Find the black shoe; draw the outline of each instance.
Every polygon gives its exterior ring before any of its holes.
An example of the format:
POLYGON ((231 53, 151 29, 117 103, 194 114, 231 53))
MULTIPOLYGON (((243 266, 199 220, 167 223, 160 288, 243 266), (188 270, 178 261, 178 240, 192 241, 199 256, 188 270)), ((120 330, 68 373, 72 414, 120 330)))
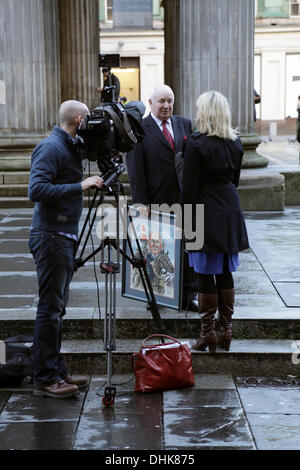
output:
POLYGON ((196 292, 191 292, 193 293, 189 293, 187 298, 183 300, 183 305, 182 309, 185 310, 193 311, 194 312, 198 312, 198 297, 196 292))

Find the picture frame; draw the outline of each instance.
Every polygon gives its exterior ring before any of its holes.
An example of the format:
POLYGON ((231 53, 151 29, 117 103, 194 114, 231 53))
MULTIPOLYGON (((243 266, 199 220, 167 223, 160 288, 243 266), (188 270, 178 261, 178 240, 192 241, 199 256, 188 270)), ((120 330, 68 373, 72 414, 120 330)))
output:
MULTIPOLYGON (((136 237, 138 239, 142 253, 146 260, 146 267, 155 296, 157 304, 164 307, 180 310, 182 301, 183 246, 182 241, 182 237, 176 226, 176 216, 172 214, 152 211, 148 216, 135 216, 129 215, 127 220, 128 224, 127 237, 124 241, 124 246, 123 250, 131 260, 132 254, 139 253, 136 237), (129 245, 131 242, 132 252, 129 245)), ((141 279, 139 269, 133 266, 128 259, 124 257, 122 268, 122 296, 145 302, 148 301, 141 279)))

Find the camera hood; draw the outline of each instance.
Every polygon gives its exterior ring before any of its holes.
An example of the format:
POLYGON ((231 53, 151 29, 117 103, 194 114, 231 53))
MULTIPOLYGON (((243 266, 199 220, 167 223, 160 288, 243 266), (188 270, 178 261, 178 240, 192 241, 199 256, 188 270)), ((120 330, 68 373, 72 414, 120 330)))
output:
POLYGON ((138 142, 141 142, 144 136, 144 131, 142 125, 142 118, 145 112, 146 108, 143 102, 135 100, 132 101, 124 105, 125 110, 131 125, 134 129, 133 130, 138 142))

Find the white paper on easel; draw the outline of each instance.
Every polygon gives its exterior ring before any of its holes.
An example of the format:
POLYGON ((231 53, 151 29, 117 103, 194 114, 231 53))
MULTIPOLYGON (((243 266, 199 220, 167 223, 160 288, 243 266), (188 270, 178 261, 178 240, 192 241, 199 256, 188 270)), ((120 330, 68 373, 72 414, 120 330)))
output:
POLYGON ((5 364, 6 362, 6 345, 4 341, 0 341, 0 364, 5 364))

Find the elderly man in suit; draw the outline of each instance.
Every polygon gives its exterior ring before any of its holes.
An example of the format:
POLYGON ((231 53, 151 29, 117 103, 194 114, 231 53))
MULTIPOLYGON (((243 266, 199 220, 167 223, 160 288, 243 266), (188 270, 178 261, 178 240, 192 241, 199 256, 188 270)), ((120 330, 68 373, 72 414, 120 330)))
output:
MULTIPOLYGON (((127 154, 127 164, 133 204, 141 204, 149 207, 153 204, 166 204, 170 206, 179 202, 180 188, 175 166, 175 155, 182 151, 182 147, 185 140, 192 132, 192 124, 190 120, 177 115, 173 115, 174 93, 168 85, 160 85, 152 90, 149 101, 151 112, 143 121, 145 136, 142 142, 135 145, 132 151, 127 154)), ((193 287, 194 279, 189 278, 189 269, 187 264, 184 270, 183 305, 189 309, 197 311, 197 302, 193 287)))

